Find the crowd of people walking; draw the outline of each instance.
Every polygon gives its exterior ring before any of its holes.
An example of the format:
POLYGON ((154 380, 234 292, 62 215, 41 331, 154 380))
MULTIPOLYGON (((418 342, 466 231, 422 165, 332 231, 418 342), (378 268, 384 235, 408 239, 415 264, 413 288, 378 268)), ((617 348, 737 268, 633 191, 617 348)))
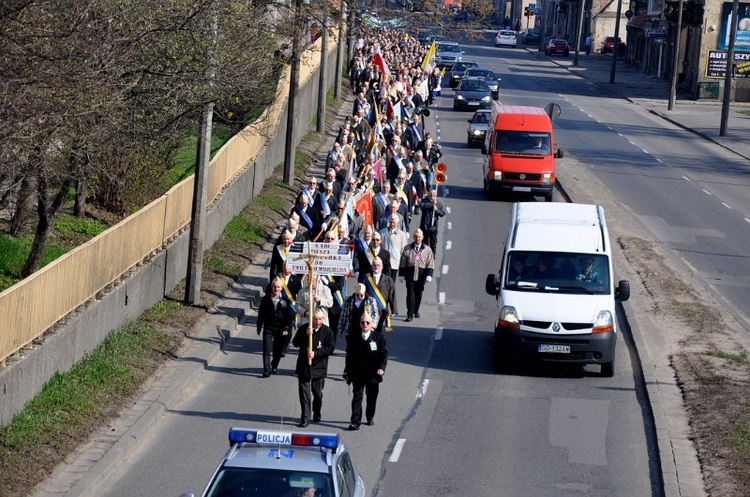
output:
POLYGON ((300 427, 322 420, 322 401, 329 356, 334 353, 338 336, 346 340, 345 380, 354 387, 349 429, 357 431, 362 423, 362 402, 366 401, 365 424, 373 426, 379 387, 385 373, 388 357, 385 333, 393 330, 399 316, 398 289, 405 288, 406 306, 405 323, 418 318, 425 284, 432 282, 440 218, 447 214, 437 190, 440 180, 434 169, 443 154, 424 124, 435 92, 439 90, 441 72, 431 66, 430 50, 397 30, 366 31, 357 41, 349 65, 349 78, 355 99, 350 113, 341 124, 321 174, 309 176, 290 210, 289 217, 272 250, 268 285, 258 310, 257 333, 263 336, 263 378, 278 373, 279 364, 290 344, 300 349, 295 370, 298 379, 301 410, 300 427), (286 267, 291 258, 300 257, 304 241, 338 245, 340 253, 351 255, 352 294, 347 295, 347 276, 336 274, 295 274, 286 267))

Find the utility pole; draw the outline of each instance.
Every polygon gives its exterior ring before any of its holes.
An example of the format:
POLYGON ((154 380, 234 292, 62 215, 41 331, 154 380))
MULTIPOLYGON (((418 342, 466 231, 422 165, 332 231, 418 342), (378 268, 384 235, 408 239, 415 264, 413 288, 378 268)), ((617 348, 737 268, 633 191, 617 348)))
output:
POLYGON ((678 14, 677 27, 675 41, 673 67, 668 106, 668 110, 673 110, 676 98, 676 91, 679 63, 681 30, 682 26, 683 4, 683 0, 679 0, 678 14))
POLYGON ((345 17, 345 0, 341 0, 338 23, 337 50, 334 85, 334 98, 338 100, 341 94, 343 57, 344 47, 344 39, 345 25, 344 21, 345 17))
POLYGON ((585 6, 586 0, 580 0, 579 16, 575 51, 573 63, 574 67, 578 65, 578 61, 580 48, 580 42, 582 35, 583 29, 583 25, 585 6))
POLYGON ((191 304, 196 306, 200 305, 205 229, 205 214, 207 199, 207 185, 210 156, 213 112, 214 108, 213 97, 213 89, 215 77, 214 53, 218 32, 218 19, 214 13, 212 20, 209 45, 206 52, 207 71, 206 76, 208 80, 209 93, 206 97, 207 101, 204 106, 201 122, 194 181, 193 201, 191 215, 190 235, 188 252, 188 269, 186 279, 185 300, 191 304))
POLYGON ((610 83, 615 83, 616 62, 618 53, 620 49, 619 40, 619 36, 620 20, 622 8, 622 0, 618 0, 615 23, 614 38, 611 66, 610 73, 610 83))
POLYGON ((302 28, 301 9, 302 0, 296 0, 295 4, 292 51, 291 58, 290 85, 287 108, 287 121, 285 143, 284 170, 283 180, 288 186, 293 186, 294 178, 294 163, 296 152, 296 148, 294 143, 296 112, 296 102, 298 91, 299 82, 300 62, 302 28))
POLYGON ((322 28, 321 53, 319 75, 318 99, 316 131, 324 134, 325 130, 326 105, 327 87, 327 63, 329 35, 328 32, 328 9, 324 1, 322 7, 322 28))
POLYGON ((734 53, 735 41, 738 24, 738 8, 739 0, 734 0, 732 8, 730 32, 730 37, 727 56, 727 65, 724 86, 720 130, 720 136, 725 137, 727 133, 730 99, 734 65, 734 53))

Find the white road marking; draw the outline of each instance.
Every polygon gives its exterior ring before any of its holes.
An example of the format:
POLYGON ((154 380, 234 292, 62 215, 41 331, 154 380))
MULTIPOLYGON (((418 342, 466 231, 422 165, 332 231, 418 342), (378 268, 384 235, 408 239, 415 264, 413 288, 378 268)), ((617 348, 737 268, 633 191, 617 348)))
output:
POLYGON ((445 209, 447 214, 450 214, 451 212, 451 208, 448 206, 446 206, 445 209))
POLYGON ((397 462, 399 459, 402 450, 405 443, 406 439, 399 439, 396 443, 394 447, 394 449, 390 457, 389 458, 389 462, 397 462))
POLYGON ((684 175, 682 176, 684 180, 691 182, 691 179, 688 177, 684 175))
POLYGON ((439 297, 438 304, 444 304, 446 299, 446 295, 445 292, 439 292, 439 297))
POLYGON ((730 205, 724 202, 722 202, 722 205, 729 209, 733 209, 730 205))
POLYGON ((649 154, 649 152, 645 149, 641 149, 644 154, 649 154))
POLYGON ((418 399, 423 398, 426 394, 427 388, 429 384, 430 380, 428 379, 424 379, 421 384, 418 390, 416 397, 418 399))
POLYGON ((750 223, 750 219, 748 218, 744 218, 745 221, 749 223, 750 223))
POLYGON ((710 192, 704 189, 702 189, 703 192, 708 195, 713 195, 710 192))
POLYGON ((449 267, 448 265, 443 265, 441 274, 443 274, 443 275, 448 273, 449 267))
POLYGON ((450 222, 449 221, 446 225, 448 230, 451 230, 452 228, 452 223, 450 222))
POLYGON ((443 329, 442 327, 438 327, 435 334, 435 339, 436 341, 440 341, 442 339, 443 333, 443 329))
POLYGON ((452 246, 452 241, 448 240, 447 242, 446 240, 446 245, 445 249, 447 250, 451 250, 452 246))

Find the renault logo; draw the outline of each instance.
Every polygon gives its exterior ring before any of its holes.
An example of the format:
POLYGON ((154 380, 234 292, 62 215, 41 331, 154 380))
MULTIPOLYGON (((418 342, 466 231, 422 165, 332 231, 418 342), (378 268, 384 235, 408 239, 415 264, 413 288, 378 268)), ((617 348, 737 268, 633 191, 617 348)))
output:
POLYGON ((525 180, 526 179, 526 175, 523 173, 522 172, 519 176, 519 177, 521 180, 525 180))
POLYGON ((559 332, 561 327, 559 323, 554 323, 552 327, 553 331, 555 332, 559 332))

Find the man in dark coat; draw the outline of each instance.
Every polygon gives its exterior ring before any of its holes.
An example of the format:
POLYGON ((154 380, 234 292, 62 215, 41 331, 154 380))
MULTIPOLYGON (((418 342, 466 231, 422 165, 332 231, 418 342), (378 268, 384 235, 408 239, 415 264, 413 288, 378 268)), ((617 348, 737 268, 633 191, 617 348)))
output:
POLYGON ((270 377, 271 373, 277 373, 277 368, 283 353, 284 346, 288 341, 288 337, 292 330, 294 319, 294 313, 288 300, 282 296, 282 282, 276 277, 269 285, 269 291, 262 297, 258 312, 256 328, 259 336, 263 332, 263 378, 270 377))
POLYGON ((420 228, 424 234, 424 242, 432 249, 433 257, 436 253, 436 249, 438 233, 438 224, 439 218, 445 216, 446 212, 442 201, 437 198, 437 190, 431 190, 428 196, 422 201, 421 208, 421 213, 420 228))
POLYGON ((299 353, 296 366, 296 371, 298 378, 299 395, 302 413, 299 428, 308 426, 312 410, 312 421, 317 422, 321 421, 321 415, 323 391, 328 365, 328 357, 335 351, 335 334, 330 328, 324 325, 325 312, 319 307, 313 314, 312 325, 307 323, 299 327, 292 341, 293 345, 299 348, 299 353), (312 348, 309 347, 310 341, 310 335, 312 335, 312 348))
POLYGON ((347 344, 344 376, 347 383, 353 385, 352 411, 348 430, 359 430, 362 419, 362 404, 363 398, 366 394, 366 425, 370 426, 374 425, 374 418, 380 386, 386 369, 388 356, 385 337, 373 329, 375 324, 371 316, 366 313, 360 319, 361 333, 352 333, 347 336, 347 344))
POLYGON ((391 331, 390 316, 397 314, 397 304, 395 282, 384 269, 384 265, 381 258, 377 257, 373 261, 372 266, 372 270, 369 274, 360 275, 361 282, 365 284, 368 294, 374 298, 378 304, 380 311, 380 318, 375 327, 377 332, 387 331, 391 331))
POLYGON ((413 238, 414 242, 406 246, 402 252, 399 267, 399 278, 400 282, 405 283, 407 292, 407 317, 405 321, 410 321, 414 318, 420 318, 419 310, 425 283, 431 282, 434 270, 434 257, 431 249, 427 246, 423 244, 424 235, 421 229, 417 229, 414 233, 413 238))

